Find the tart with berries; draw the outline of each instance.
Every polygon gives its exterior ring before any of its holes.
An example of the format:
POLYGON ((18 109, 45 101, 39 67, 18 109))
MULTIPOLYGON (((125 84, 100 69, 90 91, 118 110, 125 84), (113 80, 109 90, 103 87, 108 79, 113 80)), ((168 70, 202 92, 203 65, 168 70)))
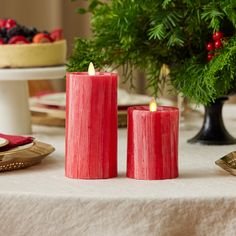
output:
POLYGON ((11 19, 0 19, 0 68, 11 68, 34 67, 40 67, 61 65, 65 64, 66 56, 66 41, 63 37, 63 33, 61 29, 56 29, 51 32, 39 31, 35 28, 28 28, 24 26, 18 24, 15 20, 11 19))

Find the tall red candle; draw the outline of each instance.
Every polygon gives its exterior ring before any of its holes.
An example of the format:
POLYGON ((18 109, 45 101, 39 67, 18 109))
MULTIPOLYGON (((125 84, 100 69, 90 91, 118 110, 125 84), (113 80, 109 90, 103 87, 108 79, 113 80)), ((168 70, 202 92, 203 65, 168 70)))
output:
POLYGON ((150 111, 149 106, 137 106, 128 108, 128 135, 127 158, 127 177, 146 180, 152 180, 176 178, 178 175, 178 138, 179 116, 178 108, 172 107, 159 106, 156 111, 150 111))
POLYGON ((67 73, 66 104, 66 150, 65 171, 65 175, 70 178, 93 179, 111 178, 117 176, 117 75, 113 73, 96 73, 96 75, 88 75, 88 73, 67 73))

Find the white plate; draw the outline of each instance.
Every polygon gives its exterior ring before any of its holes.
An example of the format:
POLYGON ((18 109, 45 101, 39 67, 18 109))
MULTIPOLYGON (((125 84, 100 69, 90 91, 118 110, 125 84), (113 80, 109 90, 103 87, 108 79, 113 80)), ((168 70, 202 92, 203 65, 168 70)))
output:
MULTIPOLYGON (((132 94, 129 93, 124 90, 120 89, 118 89, 118 106, 122 106, 141 105, 145 105, 150 103, 151 99, 151 97, 146 95, 132 94)), ((66 105, 66 93, 53 93, 55 94, 51 94, 43 95, 36 99, 37 103, 42 105, 55 106, 65 107, 66 105)), ((157 104, 172 105, 172 102, 168 100, 164 99, 159 99, 157 104)))
POLYGON ((9 142, 7 139, 1 138, 0 139, 0 147, 6 146, 9 142))
MULTIPOLYGON (((126 91, 118 89, 118 105, 121 106, 125 106, 139 104, 147 104, 150 102, 151 98, 151 97, 143 95, 131 94, 127 93, 126 91)), ((38 98, 37 97, 37 102, 42 105, 54 106, 58 106, 65 107, 66 105, 66 93, 53 93, 55 94, 51 94, 43 95, 38 98)))
POLYGON ((43 95, 38 98, 37 97, 37 101, 39 104, 53 106, 60 106, 65 107, 66 105, 66 93, 55 93, 51 94, 43 95))

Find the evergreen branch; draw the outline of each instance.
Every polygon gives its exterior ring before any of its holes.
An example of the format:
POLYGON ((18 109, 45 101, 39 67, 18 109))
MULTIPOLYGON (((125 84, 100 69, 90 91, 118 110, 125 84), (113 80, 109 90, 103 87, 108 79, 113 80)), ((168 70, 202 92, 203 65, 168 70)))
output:
POLYGON ((157 39, 161 40, 165 38, 166 32, 165 28, 163 24, 164 23, 160 23, 149 30, 149 39, 157 39))
POLYGON ((167 45, 169 48, 174 46, 183 47, 184 45, 184 40, 185 40, 182 32, 178 29, 174 30, 172 34, 170 36, 168 40, 167 45))
POLYGON ((162 3, 163 10, 164 9, 166 9, 170 4, 170 2, 171 4, 173 0, 164 0, 162 3))
POLYGON ((77 71, 87 70, 88 63, 93 60, 97 68, 102 68, 106 65, 123 66, 123 81, 130 82, 130 86, 133 87, 133 78, 132 69, 138 69, 143 70, 147 75, 148 84, 152 89, 156 97, 161 91, 168 78, 161 76, 161 67, 164 63, 169 65, 171 72, 171 77, 170 81, 177 91, 182 93, 186 96, 198 103, 207 104, 213 101, 220 96, 227 94, 235 83, 236 67, 235 37, 236 19, 236 0, 164 0, 160 1, 152 0, 125 0, 112 0, 100 4, 100 2, 95 0, 87 0, 90 7, 85 10, 92 12, 91 24, 93 32, 93 36, 91 40, 76 39, 74 51, 69 61, 68 66, 69 71, 77 71), (206 59, 207 53, 205 47, 207 42, 211 41, 213 32, 219 30, 224 33, 225 39, 224 46, 220 50, 216 50, 214 59, 208 63, 206 59))
POLYGON ((203 65, 199 64, 195 64, 195 63, 190 66, 189 67, 190 61, 185 61, 182 69, 177 71, 174 69, 172 72, 171 78, 173 86, 177 89, 178 92, 181 92, 191 100, 195 101, 196 103, 207 104, 212 101, 214 100, 216 92, 214 86, 214 81, 212 81, 207 78, 203 77, 204 71, 208 69, 203 65))
POLYGON ((221 7, 224 13, 233 25, 235 29, 236 25, 236 1, 232 0, 224 0, 226 1, 221 1, 221 7))
POLYGON ((215 31, 219 30, 220 28, 220 23, 224 17, 225 15, 219 8, 217 4, 218 3, 212 2, 210 3, 204 7, 204 10, 201 16, 203 20, 210 21, 209 28, 211 28, 215 31))
POLYGON ((69 59, 67 66, 67 71, 72 72, 83 71, 87 71, 89 63, 93 61, 95 68, 100 69, 101 69, 108 63, 105 59, 105 55, 100 51, 96 53, 95 52, 94 42, 92 40, 88 40, 77 38, 75 41, 75 45, 72 56, 69 59))

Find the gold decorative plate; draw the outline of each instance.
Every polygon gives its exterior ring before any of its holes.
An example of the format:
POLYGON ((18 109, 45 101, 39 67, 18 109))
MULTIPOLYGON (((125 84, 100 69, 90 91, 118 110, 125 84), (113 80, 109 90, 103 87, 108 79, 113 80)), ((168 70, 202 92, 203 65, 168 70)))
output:
POLYGON ((39 163, 47 156, 55 150, 51 145, 37 141, 35 141, 33 145, 30 148, 17 152, 0 156, 0 172, 15 170, 26 168, 39 163))
POLYGON ((231 174, 236 176, 236 151, 235 151, 233 152, 232 152, 226 155, 215 162, 215 164, 219 166, 223 169, 227 171, 231 174))

